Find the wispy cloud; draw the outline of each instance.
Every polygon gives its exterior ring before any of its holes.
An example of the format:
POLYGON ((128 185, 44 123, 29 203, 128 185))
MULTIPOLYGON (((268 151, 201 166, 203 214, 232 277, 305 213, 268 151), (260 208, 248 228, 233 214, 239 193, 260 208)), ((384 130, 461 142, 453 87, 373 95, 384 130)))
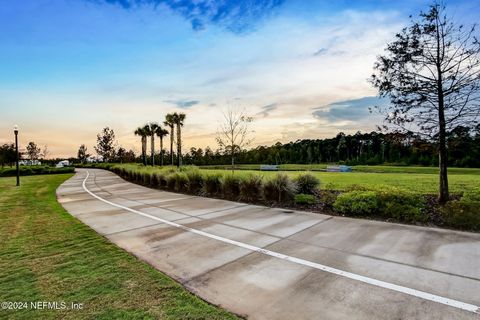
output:
POLYGON ((261 107, 261 111, 256 114, 263 117, 267 117, 271 111, 273 111, 277 109, 278 108, 278 104, 276 103, 272 103, 261 107))
POLYGON ((335 102, 325 106, 313 108, 314 109, 313 116, 318 119, 326 120, 331 122, 344 120, 355 121, 359 121, 371 115, 370 110, 377 106, 384 106, 388 104, 388 99, 372 96, 355 99, 335 102))
POLYGON ((164 100, 164 102, 168 103, 173 104, 180 108, 189 108, 200 103, 200 101, 196 100, 164 100))
POLYGON ((347 51, 341 50, 333 50, 333 51, 326 48, 321 48, 312 54, 314 55, 312 56, 327 56, 325 55, 335 56, 342 55, 347 53, 347 51))
POLYGON ((152 5, 156 7, 160 5, 165 5, 185 18, 189 20, 194 30, 203 30, 210 24, 218 25, 234 33, 242 33, 254 30, 257 24, 274 12, 274 9, 283 4, 284 0, 265 0, 261 1, 241 0, 228 0, 222 1, 200 0, 87 0, 99 3, 105 3, 118 5, 125 9, 131 10, 144 5, 152 5))
POLYGON ((328 49, 326 48, 321 48, 312 54, 315 56, 319 56, 327 53, 328 49))

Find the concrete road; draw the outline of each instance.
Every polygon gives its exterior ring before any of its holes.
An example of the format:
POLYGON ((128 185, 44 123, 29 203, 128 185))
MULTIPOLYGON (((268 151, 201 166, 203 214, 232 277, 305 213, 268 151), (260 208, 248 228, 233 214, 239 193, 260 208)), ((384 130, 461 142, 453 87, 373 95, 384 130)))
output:
POLYGON ((250 319, 480 319, 480 234, 469 233, 339 217, 277 209, 153 190, 130 183, 107 171, 89 169, 80 171, 56 190, 59 202, 73 215, 114 243, 179 281, 186 287, 206 300, 250 319))

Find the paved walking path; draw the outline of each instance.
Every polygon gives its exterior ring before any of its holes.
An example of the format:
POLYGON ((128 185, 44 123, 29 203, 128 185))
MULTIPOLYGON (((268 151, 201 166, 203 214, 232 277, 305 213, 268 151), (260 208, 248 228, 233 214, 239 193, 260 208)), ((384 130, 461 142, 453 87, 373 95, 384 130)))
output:
POLYGON ((206 300, 251 319, 480 319, 480 234, 468 233, 338 217, 278 209, 154 190, 130 183, 107 171, 95 169, 77 169, 77 174, 60 186, 57 192, 59 202, 73 215, 111 241, 179 281, 186 287, 206 300))

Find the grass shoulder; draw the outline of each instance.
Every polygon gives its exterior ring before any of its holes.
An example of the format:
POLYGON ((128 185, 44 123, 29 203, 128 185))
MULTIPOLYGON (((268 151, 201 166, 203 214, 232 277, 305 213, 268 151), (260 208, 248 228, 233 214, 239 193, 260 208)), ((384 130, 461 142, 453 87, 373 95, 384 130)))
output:
POLYGON ((56 200, 55 191, 71 174, 23 177, 21 187, 14 187, 15 183, 14 178, 0 178, 0 271, 0 301, 63 301, 67 303, 82 303, 82 310, 1 310, 0 314, 10 319, 56 318, 75 319, 236 319, 234 315, 207 303, 187 291, 182 286, 163 274, 119 248, 67 213, 56 200))

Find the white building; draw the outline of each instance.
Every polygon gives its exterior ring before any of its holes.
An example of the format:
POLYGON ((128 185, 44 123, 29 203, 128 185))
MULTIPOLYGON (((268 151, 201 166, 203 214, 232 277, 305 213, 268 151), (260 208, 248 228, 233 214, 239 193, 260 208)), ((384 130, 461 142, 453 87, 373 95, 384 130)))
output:
POLYGON ((66 166, 70 166, 70 162, 67 160, 63 160, 61 161, 56 164, 56 168, 61 168, 66 166))
POLYGON ((19 163, 19 165, 30 166, 34 166, 41 165, 41 162, 38 160, 20 160, 19 163))

